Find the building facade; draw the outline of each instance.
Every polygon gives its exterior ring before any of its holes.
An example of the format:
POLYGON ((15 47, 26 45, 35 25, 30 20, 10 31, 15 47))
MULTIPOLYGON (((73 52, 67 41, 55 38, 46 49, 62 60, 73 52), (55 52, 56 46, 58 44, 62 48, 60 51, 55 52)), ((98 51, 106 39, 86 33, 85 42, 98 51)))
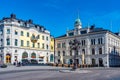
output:
POLYGON ((118 33, 116 34, 108 30, 106 30, 102 28, 97 28, 93 25, 90 27, 82 28, 82 24, 80 20, 81 19, 76 19, 75 23, 74 24, 74 29, 72 30, 68 30, 65 35, 58 37, 55 40, 55 63, 66 64, 73 64, 74 60, 74 55, 76 55, 77 63, 78 64, 86 64, 109 67, 112 66, 120 66, 120 34, 118 33), (75 39, 77 39, 80 43, 80 47, 76 53, 73 49, 72 51, 69 44, 69 42, 75 39))
POLYGON ((0 60, 4 62, 5 63, 12 64, 16 61, 21 62, 26 59, 29 60, 35 60, 39 63, 53 63, 54 61, 54 38, 51 36, 49 31, 47 30, 42 26, 34 24, 32 20, 25 21, 20 19, 17 19, 15 14, 11 14, 11 16, 9 17, 3 18, 0 22, 0 54, 0 60))

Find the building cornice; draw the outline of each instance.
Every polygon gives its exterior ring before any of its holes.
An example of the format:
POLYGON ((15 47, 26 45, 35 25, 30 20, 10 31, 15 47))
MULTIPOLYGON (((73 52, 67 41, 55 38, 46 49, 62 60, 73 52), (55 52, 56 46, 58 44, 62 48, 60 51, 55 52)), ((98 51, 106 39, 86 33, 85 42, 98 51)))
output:
POLYGON ((94 32, 85 34, 72 36, 68 36, 57 38, 54 39, 56 40, 67 39, 79 37, 86 36, 94 35, 99 34, 104 34, 108 32, 106 31, 101 31, 97 32, 94 32))

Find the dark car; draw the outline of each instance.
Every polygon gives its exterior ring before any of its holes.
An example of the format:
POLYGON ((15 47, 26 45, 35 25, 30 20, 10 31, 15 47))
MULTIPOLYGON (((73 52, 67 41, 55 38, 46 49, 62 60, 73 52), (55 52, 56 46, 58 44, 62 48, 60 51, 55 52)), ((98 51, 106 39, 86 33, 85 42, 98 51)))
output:
POLYGON ((30 62, 32 64, 38 64, 38 61, 33 59, 31 59, 30 62))
POLYGON ((30 64, 29 60, 27 59, 22 59, 22 65, 26 65, 30 64))

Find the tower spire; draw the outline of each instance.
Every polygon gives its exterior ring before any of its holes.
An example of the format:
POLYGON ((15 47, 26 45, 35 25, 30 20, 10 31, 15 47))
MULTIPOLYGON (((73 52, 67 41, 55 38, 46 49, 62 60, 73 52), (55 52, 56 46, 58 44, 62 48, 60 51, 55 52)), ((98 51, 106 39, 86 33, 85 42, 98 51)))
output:
POLYGON ((80 19, 79 16, 79 11, 77 11, 78 15, 77 13, 77 19, 75 21, 74 25, 75 29, 79 29, 82 28, 82 24, 80 19))
POLYGON ((78 9, 77 19, 79 19, 79 11, 78 9))

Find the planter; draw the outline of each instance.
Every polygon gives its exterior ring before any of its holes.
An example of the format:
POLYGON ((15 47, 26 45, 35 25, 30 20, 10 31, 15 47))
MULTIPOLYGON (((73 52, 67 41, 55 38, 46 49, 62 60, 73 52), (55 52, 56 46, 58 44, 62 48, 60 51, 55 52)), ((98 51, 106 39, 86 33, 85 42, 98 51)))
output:
POLYGON ((62 67, 62 64, 58 64, 59 67, 62 67))
POLYGON ((70 67, 73 67, 75 65, 71 64, 70 67))
POLYGON ((70 67, 70 65, 68 64, 64 64, 64 67, 70 67))

